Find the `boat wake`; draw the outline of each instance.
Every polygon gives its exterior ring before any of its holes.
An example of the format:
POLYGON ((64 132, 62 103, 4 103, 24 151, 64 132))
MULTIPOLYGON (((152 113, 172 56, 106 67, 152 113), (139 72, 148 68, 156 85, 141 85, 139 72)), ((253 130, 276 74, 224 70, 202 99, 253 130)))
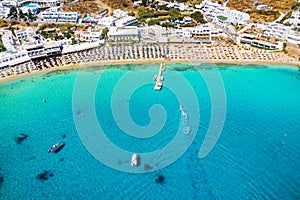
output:
POLYGON ((183 131, 185 134, 189 134, 191 130, 188 120, 188 115, 187 113, 181 104, 180 105, 181 115, 183 126, 183 131))

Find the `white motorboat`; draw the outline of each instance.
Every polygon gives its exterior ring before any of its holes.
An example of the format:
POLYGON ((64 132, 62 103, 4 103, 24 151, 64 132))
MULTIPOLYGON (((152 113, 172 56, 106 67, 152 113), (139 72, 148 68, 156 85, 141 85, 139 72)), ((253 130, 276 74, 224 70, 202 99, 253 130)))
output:
POLYGON ((135 153, 133 153, 131 161, 131 165, 134 167, 139 166, 140 162, 140 157, 135 153))

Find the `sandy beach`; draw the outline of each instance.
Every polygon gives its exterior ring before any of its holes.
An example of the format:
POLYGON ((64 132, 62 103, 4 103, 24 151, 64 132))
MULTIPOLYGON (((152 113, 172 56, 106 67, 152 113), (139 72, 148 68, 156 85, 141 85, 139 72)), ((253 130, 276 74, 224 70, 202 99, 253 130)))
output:
POLYGON ((252 65, 267 65, 267 66, 300 68, 300 63, 297 59, 289 57, 281 52, 267 52, 257 49, 244 50, 235 46, 208 46, 180 44, 178 45, 163 45, 159 46, 156 44, 141 46, 143 45, 134 45, 136 46, 122 44, 118 46, 105 46, 64 55, 43 59, 45 60, 37 60, 11 67, 8 69, 1 71, 0 83, 10 82, 16 79, 20 79, 42 73, 46 73, 50 71, 71 69, 96 65, 102 66, 122 64, 127 64, 158 63, 162 62, 167 63, 174 63, 178 62, 187 63, 195 63, 224 65, 239 65, 243 66, 252 65))

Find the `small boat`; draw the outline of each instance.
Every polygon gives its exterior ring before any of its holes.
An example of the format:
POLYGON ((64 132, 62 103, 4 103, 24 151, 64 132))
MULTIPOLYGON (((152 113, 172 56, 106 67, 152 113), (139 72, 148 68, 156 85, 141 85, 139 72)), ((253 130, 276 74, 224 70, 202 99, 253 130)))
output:
POLYGON ((140 157, 135 153, 133 153, 131 161, 131 165, 134 167, 139 166, 140 162, 140 157))
POLYGON ((155 85, 154 90, 158 91, 162 89, 162 84, 163 86, 162 82, 158 81, 157 81, 155 85))
POLYGON ((58 142, 51 147, 48 151, 48 153, 55 152, 53 153, 58 153, 65 145, 65 143, 63 142, 58 141, 58 142))

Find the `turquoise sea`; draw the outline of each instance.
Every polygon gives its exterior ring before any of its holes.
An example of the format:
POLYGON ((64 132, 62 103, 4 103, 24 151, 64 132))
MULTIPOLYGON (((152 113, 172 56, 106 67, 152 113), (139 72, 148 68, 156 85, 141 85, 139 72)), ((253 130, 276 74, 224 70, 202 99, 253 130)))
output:
POLYGON ((107 68, 93 66, 80 69, 47 72, 0 85, 0 177, 0 199, 300 199, 300 70, 293 68, 258 66, 213 66, 204 64, 168 63, 164 73, 164 85, 161 91, 153 91, 154 82, 153 78, 159 68, 158 64, 121 65, 108 66, 107 68), (66 145, 59 153, 47 153, 48 149, 58 141, 64 141, 66 145), (141 155, 141 165, 137 167, 130 167, 131 151, 141 155), (204 157, 199 156, 199 152, 207 138, 212 149, 204 157), (37 175, 46 171, 51 173, 47 180, 38 180, 37 175), (29 136, 18 145, 14 138, 22 133, 29 136), (189 118, 184 117, 180 109, 181 103, 189 118), (190 126, 190 132, 182 133, 183 126, 190 126), (222 109, 226 109, 226 116, 222 116, 222 109), (106 143, 102 143, 104 137, 108 138, 106 143), (217 127, 222 128, 218 136, 217 127), (112 149, 110 143, 118 148, 112 149), (210 125, 215 119, 217 124, 210 125))

